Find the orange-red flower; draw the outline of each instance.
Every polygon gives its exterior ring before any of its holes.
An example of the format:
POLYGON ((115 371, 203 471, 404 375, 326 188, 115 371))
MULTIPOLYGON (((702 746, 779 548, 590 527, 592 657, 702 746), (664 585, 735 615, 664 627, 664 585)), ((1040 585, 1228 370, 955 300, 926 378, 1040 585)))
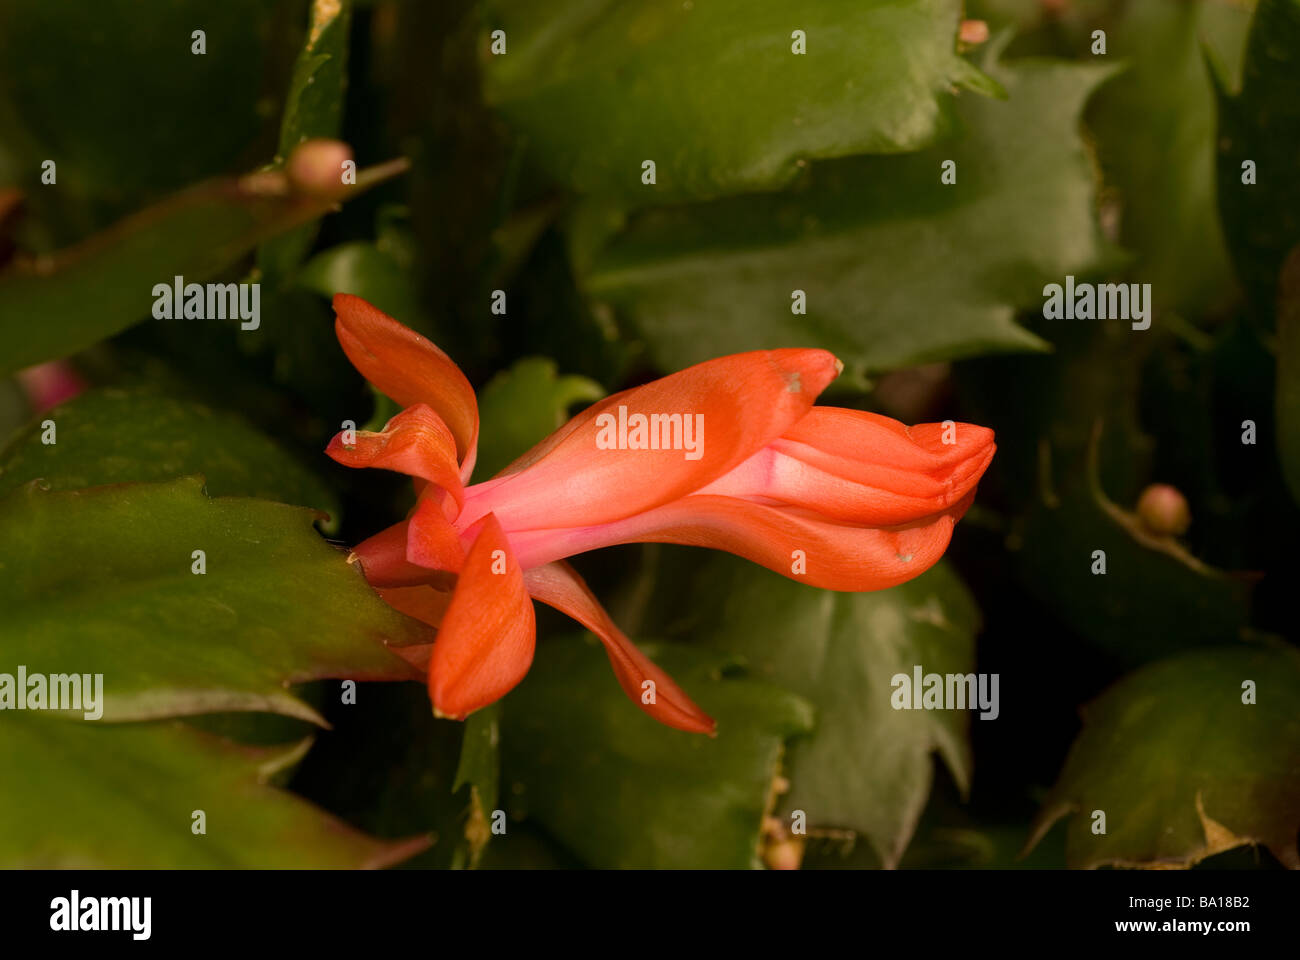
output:
POLYGON ((467 486, 475 461, 479 424, 474 390, 456 365, 436 346, 354 295, 335 296, 336 335, 352 363, 375 387, 405 408, 379 432, 339 433, 326 452, 345 466, 391 469, 414 477, 418 502, 406 519, 356 546, 354 557, 389 604, 440 628, 429 658, 429 691, 437 714, 460 718, 499 699, 523 678, 535 650, 533 599, 554 606, 600 637, 623 690, 655 719, 682 730, 711 733, 715 723, 620 631, 565 558, 620 542, 664 542, 724 549, 816 587, 845 591, 875 590, 897 585, 923 572, 940 558, 995 451, 990 429, 952 422, 911 426, 863 411, 812 406, 842 367, 830 353, 815 349, 760 350, 709 361, 595 403, 491 480, 467 486))

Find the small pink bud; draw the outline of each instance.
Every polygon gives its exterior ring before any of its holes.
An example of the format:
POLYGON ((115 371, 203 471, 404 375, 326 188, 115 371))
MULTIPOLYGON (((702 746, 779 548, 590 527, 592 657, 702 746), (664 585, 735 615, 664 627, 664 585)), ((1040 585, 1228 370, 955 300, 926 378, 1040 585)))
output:
POLYGON ((769 869, 780 870, 796 870, 800 868, 804 852, 804 839, 799 837, 788 836, 781 839, 768 843, 763 850, 763 858, 766 865, 769 869))
POLYGON ((33 414, 40 414, 74 397, 86 390, 87 384, 73 366, 65 360, 56 360, 30 367, 17 373, 18 382, 26 395, 33 414))
POLYGON ((328 139, 316 139, 304 142, 295 148, 289 158, 285 170, 294 189, 313 194, 336 194, 342 192, 344 164, 354 158, 349 145, 340 141, 328 139))
POLYGON ((969 45, 978 45, 987 41, 989 37, 989 27, 985 21, 968 19, 961 22, 959 36, 961 43, 969 45))
POLYGON ((1138 500, 1137 513, 1144 526, 1153 533, 1165 536, 1178 536, 1187 531, 1191 521, 1189 506, 1185 496, 1175 487, 1165 484, 1152 484, 1145 489, 1138 500))

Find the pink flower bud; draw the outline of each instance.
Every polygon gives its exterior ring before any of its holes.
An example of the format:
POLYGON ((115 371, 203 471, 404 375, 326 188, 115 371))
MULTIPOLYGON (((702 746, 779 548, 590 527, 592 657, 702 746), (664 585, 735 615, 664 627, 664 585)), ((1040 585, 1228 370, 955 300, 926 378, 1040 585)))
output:
POLYGON ((1165 536, 1178 536, 1186 532, 1191 523, 1190 511, 1186 498, 1177 488, 1166 484, 1152 484, 1143 491, 1138 502, 1137 513, 1143 524, 1153 533, 1165 536))
POLYGON ((341 141, 326 139, 317 139, 304 142, 295 148, 288 159, 285 170, 294 189, 313 194, 336 194, 342 192, 344 164, 353 158, 351 147, 341 141))

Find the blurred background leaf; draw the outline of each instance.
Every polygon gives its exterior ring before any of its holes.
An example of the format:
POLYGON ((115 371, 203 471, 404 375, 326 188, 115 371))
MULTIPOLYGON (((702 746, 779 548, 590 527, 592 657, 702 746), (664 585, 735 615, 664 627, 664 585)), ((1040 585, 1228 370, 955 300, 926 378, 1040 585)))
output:
POLYGON ((39 422, 30 424, 0 455, 0 497, 39 477, 44 489, 61 491, 108 484, 170 480, 193 474, 203 474, 207 495, 255 497, 315 508, 338 519, 337 497, 314 472, 237 417, 143 387, 129 390, 108 388, 85 393, 45 413, 39 422), (42 443, 45 420, 55 421, 55 443, 42 443))
POLYGON ((1148 0, 1124 6, 1106 31, 1107 56, 1125 64, 1124 71, 1100 89, 1087 112, 1088 127, 1096 136, 1099 159, 1117 211, 1120 243, 1136 255, 1125 276, 1135 282, 1150 283, 1158 293, 1161 309, 1201 311, 1214 308, 1233 296, 1235 284, 1217 212, 1214 161, 1216 130, 1216 105, 1203 47, 1207 37, 1231 57, 1223 66, 1232 74, 1237 70, 1251 13, 1244 5, 1173 0, 1148 0))
POLYGON ((1262 844, 1290 868, 1300 867, 1295 843, 1300 821, 1300 656, 1291 647, 1243 647, 1198 651, 1153 664, 1125 678, 1084 709, 1084 727, 1039 818, 1034 834, 1035 840, 1068 812, 1067 852, 1071 866, 1094 867, 1105 864, 1185 866, 1245 843, 1262 844), (1105 812, 1105 833, 1094 832, 1094 810, 1105 812))
MULTIPOLYGON (((491 816, 487 789, 495 760, 491 750, 481 752, 482 741, 474 742, 475 760, 466 763, 463 744, 491 731, 490 715, 463 723, 434 717, 423 684, 369 684, 359 688, 354 705, 332 701, 325 712, 334 729, 322 732, 290 782, 294 791, 375 835, 392 838, 421 834, 430 836, 430 847, 403 864, 412 868, 461 868, 470 866, 482 851, 482 831, 488 828, 483 816, 491 816), (473 774, 464 784, 457 774, 473 774), (471 786, 481 791, 475 798, 471 786)), ((486 847, 489 855, 501 837, 486 847)))
POLYGON ((77 0, 53 5, 37 0, 15 0, 0 8, 0 61, 7 65, 0 79, 0 147, 36 214, 24 243, 35 252, 47 253, 86 236, 129 213, 187 185, 223 172, 250 168, 273 153, 274 124, 286 79, 280 56, 301 29, 303 3, 280 4, 274 0, 232 0, 197 14, 192 4, 177 0, 152 4, 146 17, 132 0, 77 0), (56 162, 57 186, 41 183, 43 161, 56 162), (205 54, 193 53, 196 29, 203 30, 205 54))
MULTIPOLYGON (((207 282, 234 265, 260 241, 327 212, 345 192, 360 192, 406 169, 403 163, 395 162, 357 172, 357 183, 330 195, 294 190, 280 174, 251 175, 240 179, 215 180, 192 187, 121 221, 108 230, 47 260, 19 263, 0 275, 0 342, 6 346, 0 358, 0 372, 10 372, 40 361, 67 355, 114 334, 152 314, 156 304, 155 284, 170 284, 180 275, 186 284, 207 282)), ((173 304, 173 323, 188 324, 193 320, 181 316, 182 304, 173 304)))
MULTIPOLYGON (((716 556, 682 576, 666 568, 655 595, 644 603, 647 610, 672 611, 668 617, 649 620, 666 636, 688 638, 741 657, 754 676, 778 684, 806 699, 817 713, 815 730, 791 743, 783 770, 792 787, 781 799, 777 810, 788 825, 791 811, 804 810, 810 836, 829 835, 851 838, 857 833, 885 867, 896 867, 929 797, 936 751, 963 792, 971 778, 968 711, 898 711, 891 706, 892 678, 901 672, 911 681, 915 665, 926 673, 965 674, 974 672, 974 637, 980 620, 973 600, 957 576, 942 563, 912 581, 888 590, 855 594, 814 589, 729 556, 716 556)), ((663 558, 665 568, 672 564, 672 554, 663 558)))
POLYGON ((327 249, 315 255, 302 269, 297 278, 298 283, 328 299, 337 293, 349 293, 367 300, 391 316, 403 318, 403 322, 416 328, 428 325, 418 322, 423 313, 416 289, 400 263, 376 244, 362 241, 356 241, 327 249))
POLYGON ((1024 581, 1069 626, 1124 663, 1134 665, 1191 647, 1240 639, 1248 618, 1251 578, 1206 567, 1173 538, 1145 532, 1141 520, 1110 502, 1100 490, 1076 484, 1029 514, 1019 534, 1024 544, 1019 557, 1024 581))
POLYGON ((262 500, 205 497, 198 477, 164 483, 136 483, 61 492, 44 491, 37 480, 0 499, 0 597, 9 612, 0 631, 5 662, 27 665, 32 672, 59 673, 76 663, 78 672, 105 674, 104 718, 115 721, 226 711, 268 711, 319 721, 317 712, 290 692, 288 685, 328 677, 393 680, 418 678, 418 672, 385 646, 429 642, 429 629, 385 606, 342 552, 324 543, 312 528, 312 512, 262 500), (193 573, 193 550, 204 550, 206 573, 193 573))
MULTIPOLYGON (((312 0, 305 40, 295 63, 281 122, 279 144, 274 163, 281 166, 298 145, 310 139, 322 138, 337 139, 340 133, 347 80, 347 60, 352 11, 352 0, 312 0)), ((257 264, 262 277, 275 286, 300 263, 316 238, 320 223, 313 221, 264 242, 257 251, 257 264)))
POLYGON ((916 150, 947 131, 952 90, 959 86, 994 94, 998 87, 954 52, 961 5, 957 0, 807 0, 794 15, 785 4, 768 0, 735 0, 694 4, 663 0, 632 4, 596 0, 488 0, 480 42, 486 97, 527 140, 530 156, 569 189, 631 205, 705 198, 783 186, 793 179, 808 159, 916 150), (642 163, 656 161, 656 185, 642 184, 642 163), (493 54, 491 31, 504 30, 505 54, 493 54), (805 33, 807 54, 792 52, 794 30, 805 33))
POLYGON ((1014 323, 1015 306, 1041 302, 1043 282, 1095 268, 1107 252, 1095 222, 1093 177, 1077 125, 1084 102, 1112 68, 1045 61, 992 65, 993 50, 985 69, 1008 90, 1007 101, 965 95, 957 105, 964 135, 955 141, 900 157, 865 157, 813 165, 806 184, 787 194, 745 198, 645 213, 602 253, 582 282, 591 296, 614 305, 649 342, 652 358, 664 369, 676 369, 716 355, 750 349, 814 345, 833 350, 860 381, 867 372, 991 352, 1044 349, 1046 344, 1014 323), (807 293, 807 315, 792 312, 795 290, 807 293), (956 184, 942 184, 943 163, 956 162, 956 184))
POLYGON ((579 403, 584 405, 604 397, 604 390, 600 385, 584 377, 557 374, 557 364, 548 358, 530 357, 516 362, 511 368, 496 375, 479 394, 479 408, 482 425, 476 474, 480 480, 487 480, 569 420, 569 410, 579 403))
POLYGON ((452 791, 459 791, 463 787, 469 787, 471 805, 465 833, 468 865, 476 866, 491 835, 501 833, 488 821, 497 819, 498 804, 500 799, 500 722, 501 708, 499 701, 477 711, 466 719, 464 738, 452 791))
POLYGON ((1300 2, 1296 0, 1260 0, 1252 22, 1245 54, 1240 91, 1234 95, 1228 87, 1232 76, 1219 78, 1218 188, 1219 205, 1230 250, 1239 275, 1258 311, 1266 315, 1276 301, 1277 279, 1284 258, 1300 241, 1300 187, 1294 174, 1300 155, 1300 102, 1288 93, 1300 85, 1300 2), (1243 184, 1243 161, 1255 163, 1255 183, 1243 184))
POLYGON ((504 700, 502 726, 503 779, 509 788, 509 822, 536 823, 588 866, 608 868, 745 868, 758 865, 759 831, 774 799, 773 790, 786 739, 812 728, 812 711, 804 700, 764 682, 734 674, 734 659, 706 650, 645 644, 642 648, 682 686, 719 724, 716 738, 685 734, 660 725, 629 702, 609 670, 607 657, 591 643, 575 638, 544 640, 526 680, 504 700))
POLYGON ((72 722, 26 714, 6 718, 6 736, 0 739, 0 760, 10 769, 24 771, 24 789, 6 790, 0 796, 0 864, 9 869, 177 868, 310 869, 383 867, 405 859, 428 845, 424 836, 389 843, 370 838, 299 798, 267 784, 278 771, 300 760, 308 742, 273 748, 242 747, 173 722, 103 725, 72 722), (204 813, 204 833, 193 833, 195 811, 204 813))
POLYGON ((1280 285, 1277 320, 1277 392, 1276 407, 1278 423, 1278 451, 1283 473, 1295 501, 1300 504, 1300 244, 1292 252, 1285 265, 1280 285))

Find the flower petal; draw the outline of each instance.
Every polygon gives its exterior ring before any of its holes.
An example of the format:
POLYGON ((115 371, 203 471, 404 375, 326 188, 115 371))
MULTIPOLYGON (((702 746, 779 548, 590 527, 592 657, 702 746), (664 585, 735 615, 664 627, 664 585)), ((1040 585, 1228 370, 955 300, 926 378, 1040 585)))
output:
POLYGON ((975 487, 995 453, 992 430, 968 424, 924 424, 909 428, 889 418, 861 411, 816 407, 787 433, 700 492, 704 495, 718 495, 807 508, 825 517, 863 525, 882 526, 909 523, 946 509, 975 487))
POLYGON ((535 623, 532 602, 524 586, 522 570, 512 554, 502 527, 494 515, 487 515, 469 551, 448 608, 443 615, 430 660, 428 686, 436 713, 459 719, 495 701, 517 685, 531 665, 535 641, 535 623))
POLYGON ((913 579, 937 562, 946 550, 957 521, 973 501, 974 491, 946 511, 908 525, 881 528, 843 524, 806 514, 794 508, 780 508, 712 496, 689 497, 661 509, 658 516, 641 519, 649 529, 636 540, 706 546, 734 553, 800 582, 827 589, 843 591, 868 591, 888 588, 913 579))
POLYGON ((744 461, 807 414, 817 396, 842 369, 832 354, 816 349, 785 349, 738 354, 715 359, 608 398, 588 408, 495 479, 467 492, 467 522, 491 510, 510 531, 555 527, 573 527, 612 522, 655 507, 695 491, 744 461), (638 438, 637 417, 647 418, 638 438), (656 448, 640 448, 640 439, 656 448))
MULTIPOLYGON (((450 586, 444 589, 433 586, 419 585, 403 587, 379 588, 375 590, 385 602, 400 612, 436 628, 440 625, 452 595, 450 586)), ((422 674, 427 675, 433 642, 389 647, 391 651, 416 667, 422 674)))
POLYGON ((582 552, 619 543, 663 542, 725 550, 751 560, 792 579, 826 589, 857 592, 884 589, 908 581, 932 566, 946 550, 955 524, 974 499, 974 491, 944 511, 910 524, 887 527, 862 526, 827 520, 805 510, 713 495, 692 495, 616 524, 566 530, 532 531, 511 536, 520 559, 528 568, 582 552))
POLYGON ((649 715, 668 726, 689 732, 714 734, 716 725, 667 674, 642 653, 617 627, 583 580, 567 563, 556 562, 528 570, 523 577, 530 596, 565 613, 595 633, 604 645, 619 683, 627 695, 649 715), (653 690, 653 702, 645 703, 646 690, 653 690), (643 685, 648 681, 654 685, 648 688, 643 685))
POLYGON ((450 494, 459 508, 463 504, 464 489, 460 474, 455 439, 439 415, 427 404, 419 403, 405 409, 390 419, 381 432, 354 431, 354 443, 345 446, 345 432, 340 432, 329 443, 325 453, 338 462, 349 467, 387 469, 431 482, 450 494))
POLYGON ((435 584, 449 584, 453 579, 448 574, 411 563, 407 559, 407 549, 409 521, 402 521, 372 536, 354 547, 349 558, 349 562, 359 562, 367 580, 375 589, 435 584))
POLYGON ((422 496, 410 518, 407 531, 405 560, 427 570, 436 570, 459 573, 466 557, 461 534, 448 518, 438 496, 422 496))
POLYGON ((425 402, 439 414, 455 438, 464 477, 468 478, 476 453, 479 420, 474 390, 456 364, 437 346, 360 298, 347 294, 336 294, 332 301, 337 317, 335 329, 340 343, 352 364, 375 387, 403 407, 425 402))
MULTIPOLYGON (((451 600, 452 590, 439 589, 430 585, 403 586, 377 589, 377 593, 390 606, 404 614, 419 620, 435 628, 439 627, 451 600)), ((405 648, 392 647, 393 650, 398 651, 405 648)))
POLYGON ((920 424, 909 427, 894 419, 871 412, 824 406, 815 408, 783 434, 782 440, 803 445, 819 452, 826 458, 848 463, 886 464, 909 473, 928 473, 938 476, 952 471, 964 462, 978 459, 993 446, 994 435, 992 430, 977 425, 953 422, 920 424))

